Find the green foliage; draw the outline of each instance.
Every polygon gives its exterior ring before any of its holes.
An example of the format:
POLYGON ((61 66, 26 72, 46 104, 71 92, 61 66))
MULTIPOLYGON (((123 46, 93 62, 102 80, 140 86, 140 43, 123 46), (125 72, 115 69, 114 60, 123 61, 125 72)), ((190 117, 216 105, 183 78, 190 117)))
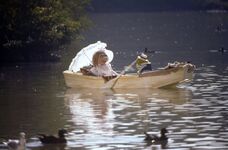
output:
POLYGON ((89 4, 89 0, 32 0, 8 0, 6 1, 1 1, 0 4, 1 21, 0 26, 1 35, 0 40, 1 47, 15 47, 13 46, 25 47, 34 43, 39 45, 51 47, 61 45, 77 37, 82 29, 88 26, 89 21, 85 15, 85 7, 89 4))

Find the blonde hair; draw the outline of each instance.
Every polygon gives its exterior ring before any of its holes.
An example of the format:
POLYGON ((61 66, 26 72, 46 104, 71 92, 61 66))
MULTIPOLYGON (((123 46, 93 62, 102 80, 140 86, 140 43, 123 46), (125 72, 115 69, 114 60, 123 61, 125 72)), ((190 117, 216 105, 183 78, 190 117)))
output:
POLYGON ((106 54, 103 50, 99 50, 101 51, 98 51, 93 55, 92 62, 94 66, 98 66, 98 63, 99 57, 103 54, 107 55, 106 54))

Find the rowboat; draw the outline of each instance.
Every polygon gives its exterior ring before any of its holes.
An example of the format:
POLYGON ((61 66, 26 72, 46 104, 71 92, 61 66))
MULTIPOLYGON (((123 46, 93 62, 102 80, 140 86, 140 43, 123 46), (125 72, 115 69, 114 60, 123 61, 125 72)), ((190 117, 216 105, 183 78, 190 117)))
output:
POLYGON ((160 88, 168 86, 174 86, 180 83, 187 82, 191 81, 193 77, 193 74, 195 66, 193 64, 189 63, 176 63, 178 64, 170 65, 165 66, 167 67, 162 68, 152 71, 145 72, 140 74, 134 73, 128 73, 120 76, 116 82, 115 80, 115 78, 108 81, 103 78, 104 77, 95 76, 83 75, 82 73, 78 72, 74 72, 70 70, 65 70, 63 73, 65 80, 66 86, 73 88, 109 88, 108 84, 114 84, 111 82, 115 81, 115 86, 112 88, 117 89, 122 89, 143 88, 160 88))
MULTIPOLYGON (((97 88, 108 89, 108 88, 115 89, 122 89, 155 88, 159 88, 167 86, 175 85, 179 83, 190 81, 192 78, 195 66, 190 63, 182 63, 178 62, 170 63, 163 68, 152 71, 150 71, 139 73, 129 73, 125 74, 125 68, 116 78, 110 77, 92 76, 83 72, 82 68, 92 65, 92 58, 95 53, 101 49, 107 54, 108 58, 108 63, 112 61, 114 55, 111 50, 106 49, 107 45, 106 43, 100 41, 97 42, 89 45, 80 50, 73 59, 68 69, 63 72, 65 80, 66 86, 73 88, 92 88, 99 89, 97 88)), ((135 64, 136 60, 127 67, 128 69, 135 64)))

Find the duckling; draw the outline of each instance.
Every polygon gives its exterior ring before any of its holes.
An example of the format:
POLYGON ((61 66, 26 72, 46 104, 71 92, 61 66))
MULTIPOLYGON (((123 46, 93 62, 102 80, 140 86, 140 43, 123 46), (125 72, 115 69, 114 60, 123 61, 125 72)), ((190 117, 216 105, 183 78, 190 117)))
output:
POLYGON ((55 144, 66 143, 67 141, 65 138, 65 134, 68 132, 64 129, 60 129, 58 132, 58 137, 52 135, 38 134, 39 137, 38 137, 40 141, 44 144, 55 144))
POLYGON ((146 136, 144 140, 148 142, 156 143, 159 142, 164 142, 168 140, 168 136, 167 138, 166 133, 168 133, 167 129, 166 128, 162 128, 160 131, 160 137, 159 137, 155 135, 149 135, 148 133, 144 132, 145 136, 146 136))
POLYGON ((8 142, 3 142, 3 144, 7 146, 9 149, 10 150, 25 150, 26 141, 25 137, 25 133, 23 131, 22 133, 21 131, 19 140, 15 140, 9 139, 8 142))

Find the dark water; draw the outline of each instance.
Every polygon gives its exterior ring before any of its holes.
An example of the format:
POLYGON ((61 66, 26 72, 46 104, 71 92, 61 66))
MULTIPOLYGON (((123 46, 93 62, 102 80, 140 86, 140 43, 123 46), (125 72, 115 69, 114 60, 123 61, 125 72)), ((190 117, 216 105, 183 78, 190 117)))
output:
MULTIPOLYGON (((158 52, 149 56, 154 68, 161 67, 174 60, 183 61, 191 61, 197 66, 193 82, 181 85, 177 88, 167 89, 106 90, 70 89, 65 87, 62 71, 66 69, 72 57, 70 51, 65 61, 58 63, 5 64, 0 70, 0 140, 12 138, 17 138, 20 131, 25 131, 27 138, 27 149, 42 150, 83 149, 100 149, 104 150, 115 149, 178 149, 184 150, 193 149, 228 149, 228 131, 227 127, 228 121, 228 52, 220 52, 216 50, 222 47, 227 48, 228 31, 227 13, 187 12, 189 13, 151 13, 95 14, 91 16, 96 24, 88 31, 84 33, 86 40, 82 42, 81 47, 90 43, 100 40, 108 43, 108 48, 113 50, 115 54, 113 65, 116 70, 121 70, 123 66, 129 64, 145 46, 158 52), (36 133, 46 133, 55 134, 59 128, 66 128, 68 132, 67 137, 68 143, 64 145, 42 145, 36 137, 36 133), (143 132, 147 131, 152 134, 159 134, 159 129, 167 126, 169 139, 167 145, 149 145, 143 141, 144 137, 143 132), (222 26, 217 30, 218 25, 222 26)), ((0 149, 7 149, 1 144, 0 149)))

